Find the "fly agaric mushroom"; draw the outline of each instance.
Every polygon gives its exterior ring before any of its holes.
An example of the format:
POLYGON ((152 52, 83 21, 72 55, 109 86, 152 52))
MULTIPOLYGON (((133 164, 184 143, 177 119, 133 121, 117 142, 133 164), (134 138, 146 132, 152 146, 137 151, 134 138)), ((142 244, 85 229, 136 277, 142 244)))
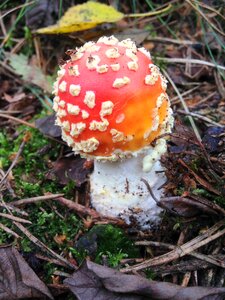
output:
POLYGON ((90 178, 91 184, 91 194, 92 204, 98 212, 108 216, 122 217, 129 225, 131 217, 137 220, 138 224, 144 227, 149 223, 155 223, 159 218, 160 209, 150 195, 146 186, 140 179, 145 178, 149 183, 156 197, 160 198, 162 191, 158 189, 165 181, 165 176, 159 161, 160 157, 166 150, 166 142, 164 138, 160 138, 161 134, 169 133, 173 124, 172 112, 166 90, 167 84, 158 67, 153 64, 149 52, 143 48, 137 48, 134 42, 129 39, 119 41, 113 36, 108 37, 102 37, 96 42, 87 42, 81 47, 69 51, 70 59, 60 67, 54 89, 54 103, 53 108, 56 113, 56 124, 61 127, 63 140, 72 147, 74 152, 89 159, 95 159, 94 171, 90 178), (149 145, 156 139, 155 146, 149 145))

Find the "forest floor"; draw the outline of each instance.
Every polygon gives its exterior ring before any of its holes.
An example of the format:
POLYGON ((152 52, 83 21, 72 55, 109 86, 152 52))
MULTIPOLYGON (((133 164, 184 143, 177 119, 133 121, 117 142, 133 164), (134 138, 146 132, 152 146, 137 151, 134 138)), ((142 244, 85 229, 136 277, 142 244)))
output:
POLYGON ((75 299, 131 299, 216 299, 224 299, 225 295, 225 102, 225 32, 225 1, 122 1, 100 1, 112 5, 125 16, 120 20, 110 23, 101 21, 92 28, 68 33, 38 34, 36 29, 54 24, 72 4, 72 1, 51 1, 43 0, 38 2, 4 1, 0 6, 0 210, 0 269, 1 276, 0 299, 75 299), (133 223, 128 226, 120 219, 112 219, 99 215, 90 205, 89 176, 93 170, 94 163, 74 155, 61 139, 59 127, 54 125, 52 85, 55 79, 60 62, 68 58, 66 51, 80 46, 87 41, 95 40, 104 35, 114 35, 120 39, 130 38, 151 52, 154 63, 158 65, 168 81, 168 92, 175 119, 174 128, 168 139, 168 152, 161 158, 167 177, 165 198, 161 199, 160 206, 164 208, 161 224, 143 231, 133 223), (153 12, 153 14, 132 17, 124 14, 153 12))

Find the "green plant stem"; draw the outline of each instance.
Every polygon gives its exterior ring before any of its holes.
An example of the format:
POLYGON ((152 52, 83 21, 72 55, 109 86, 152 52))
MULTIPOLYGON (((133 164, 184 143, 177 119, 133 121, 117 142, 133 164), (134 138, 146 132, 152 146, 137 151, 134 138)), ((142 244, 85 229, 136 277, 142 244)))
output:
MULTIPOLYGON (((164 69, 163 72, 164 73, 166 77, 169 81, 177 94, 178 95, 182 105, 186 113, 188 114, 190 113, 188 108, 181 94, 173 81, 169 75, 164 69)), ((201 141, 201 137, 199 133, 196 125, 195 124, 194 119, 190 116, 188 116, 189 121, 198 140, 201 141)))
POLYGON ((172 8, 172 6, 170 3, 168 6, 160 10, 153 11, 145 13, 140 13, 126 14, 125 17, 129 17, 133 18, 140 17, 148 17, 153 16, 167 12, 172 8))

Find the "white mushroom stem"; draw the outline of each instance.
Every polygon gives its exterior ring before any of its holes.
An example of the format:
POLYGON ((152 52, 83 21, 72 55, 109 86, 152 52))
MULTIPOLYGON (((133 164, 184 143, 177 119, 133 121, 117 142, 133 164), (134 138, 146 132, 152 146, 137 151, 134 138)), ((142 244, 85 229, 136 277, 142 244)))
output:
POLYGON ((112 217, 121 217, 128 224, 130 224, 132 220, 135 220, 141 228, 146 229, 152 224, 156 224, 161 220, 159 215, 162 210, 151 196, 146 185, 141 179, 143 178, 148 181, 153 193, 157 199, 161 198, 164 192, 161 187, 165 183, 166 179, 163 168, 160 163, 159 159, 162 153, 166 152, 166 146, 165 141, 159 143, 154 149, 150 148, 141 152, 138 156, 115 162, 102 162, 96 161, 93 174, 91 176, 91 194, 93 207, 99 212, 104 215, 112 217))

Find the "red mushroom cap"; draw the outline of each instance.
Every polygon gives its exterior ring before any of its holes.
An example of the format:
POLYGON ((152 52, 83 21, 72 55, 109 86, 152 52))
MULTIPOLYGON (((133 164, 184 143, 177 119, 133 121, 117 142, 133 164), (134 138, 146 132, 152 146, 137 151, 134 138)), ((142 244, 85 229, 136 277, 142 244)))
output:
POLYGON ((64 64, 59 71, 54 91, 55 95, 53 108, 56 112, 57 119, 56 124, 62 127, 62 137, 75 152, 85 156, 93 156, 99 159, 110 159, 115 160, 119 157, 126 157, 146 147, 157 137, 161 134, 170 131, 171 111, 168 97, 166 93, 166 80, 161 74, 157 66, 152 63, 149 53, 143 48, 137 48, 134 42, 129 39, 120 42, 114 37, 101 37, 97 42, 87 42, 84 46, 70 52, 71 59, 64 64))

